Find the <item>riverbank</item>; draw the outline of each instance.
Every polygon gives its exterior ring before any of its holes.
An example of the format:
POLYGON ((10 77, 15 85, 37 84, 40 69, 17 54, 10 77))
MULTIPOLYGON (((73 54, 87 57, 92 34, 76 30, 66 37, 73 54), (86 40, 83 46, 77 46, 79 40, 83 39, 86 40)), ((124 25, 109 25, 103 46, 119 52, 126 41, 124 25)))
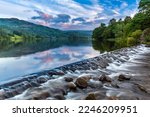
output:
POLYGON ((120 49, 121 50, 116 50, 112 52, 104 53, 97 57, 85 60, 71 64, 67 65, 51 70, 44 71, 36 74, 32 74, 27 76, 21 77, 16 80, 6 83, 0 85, 0 99, 44 99, 48 99, 52 100, 59 99, 59 100, 70 99, 80 100, 85 99, 89 100, 114 99, 126 100, 133 99, 138 99, 142 100, 150 99, 150 72, 149 74, 150 66, 150 48, 143 45, 135 47, 120 49))

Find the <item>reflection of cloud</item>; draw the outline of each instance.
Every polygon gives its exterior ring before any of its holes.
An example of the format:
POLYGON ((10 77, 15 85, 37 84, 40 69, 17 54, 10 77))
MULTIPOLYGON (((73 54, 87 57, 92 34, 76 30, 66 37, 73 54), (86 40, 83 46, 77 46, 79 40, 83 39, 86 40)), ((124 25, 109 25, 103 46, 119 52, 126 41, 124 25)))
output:
POLYGON ((73 58, 77 58, 80 59, 84 57, 84 54, 80 53, 82 54, 74 54, 73 52, 72 56, 73 58))
POLYGON ((0 74, 1 80, 7 80, 4 78, 9 78, 13 77, 20 76, 27 74, 34 73, 47 69, 51 69, 60 66, 74 62, 79 61, 83 59, 90 58, 99 55, 99 52, 94 51, 92 48, 93 47, 59 47, 61 48, 57 48, 46 51, 41 52, 34 54, 23 56, 19 58, 0 58, 0 74))

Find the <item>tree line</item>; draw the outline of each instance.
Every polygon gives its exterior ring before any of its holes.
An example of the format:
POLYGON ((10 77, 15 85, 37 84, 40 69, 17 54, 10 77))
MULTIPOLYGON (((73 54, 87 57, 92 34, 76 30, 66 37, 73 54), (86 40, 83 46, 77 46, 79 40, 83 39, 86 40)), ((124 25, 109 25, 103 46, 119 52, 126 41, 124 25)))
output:
POLYGON ((106 50, 109 48, 114 49, 136 45, 141 43, 145 43, 149 44, 150 42, 150 0, 141 0, 138 7, 139 11, 132 19, 130 16, 127 16, 123 19, 125 20, 119 19, 118 21, 114 18, 110 20, 108 25, 101 23, 100 26, 95 29, 92 36, 94 44, 95 44, 98 46, 103 46, 105 45, 107 49, 106 50), (104 44, 106 43, 107 45, 104 44))

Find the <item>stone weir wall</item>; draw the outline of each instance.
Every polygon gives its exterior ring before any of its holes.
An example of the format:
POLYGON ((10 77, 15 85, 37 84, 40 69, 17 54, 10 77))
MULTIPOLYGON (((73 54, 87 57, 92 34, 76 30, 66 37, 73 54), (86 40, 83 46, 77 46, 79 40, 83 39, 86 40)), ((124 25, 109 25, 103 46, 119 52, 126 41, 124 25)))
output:
MULTIPOLYGON (((96 70, 95 74, 97 72, 102 74, 109 75, 114 71, 106 68, 111 64, 121 64, 126 62, 130 59, 130 55, 133 55, 138 53, 138 50, 136 50, 142 46, 135 46, 137 47, 125 48, 121 49, 110 52, 104 53, 99 55, 99 56, 81 61, 74 63, 62 66, 51 70, 47 70, 37 73, 35 73, 17 78, 14 80, 6 83, 0 84, 0 99, 8 99, 21 94, 26 90, 30 88, 36 87, 40 87, 41 85, 42 84, 47 82, 61 77, 66 75, 67 74, 76 74, 80 75, 89 71, 93 71, 96 70)), ((67 77, 66 81, 72 81, 72 79, 68 78, 67 77)), ((110 80, 108 79, 106 78, 106 80, 110 80)), ((24 97, 23 99, 25 99, 24 97)))

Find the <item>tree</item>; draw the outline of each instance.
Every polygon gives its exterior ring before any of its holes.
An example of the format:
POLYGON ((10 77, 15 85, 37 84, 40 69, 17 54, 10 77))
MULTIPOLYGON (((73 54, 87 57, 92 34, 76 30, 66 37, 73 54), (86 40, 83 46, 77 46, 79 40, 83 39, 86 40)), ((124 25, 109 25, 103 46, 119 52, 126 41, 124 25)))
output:
POLYGON ((140 11, 140 12, 150 15, 150 0, 141 0, 139 4, 139 7, 138 7, 140 11))
POLYGON ((128 37, 127 40, 127 46, 133 46, 137 44, 136 39, 132 37, 128 37))
POLYGON ((109 25, 112 25, 116 23, 116 19, 114 18, 110 20, 109 25))
POLYGON ((131 37, 135 38, 136 39, 140 39, 140 38, 142 34, 142 30, 137 30, 133 32, 132 31, 131 37))
POLYGON ((125 24, 126 24, 132 21, 132 18, 130 16, 126 16, 124 20, 125 24))
POLYGON ((100 27, 97 28, 93 31, 92 38, 96 40, 100 40, 103 41, 104 40, 103 33, 106 27, 104 23, 101 23, 100 27))

